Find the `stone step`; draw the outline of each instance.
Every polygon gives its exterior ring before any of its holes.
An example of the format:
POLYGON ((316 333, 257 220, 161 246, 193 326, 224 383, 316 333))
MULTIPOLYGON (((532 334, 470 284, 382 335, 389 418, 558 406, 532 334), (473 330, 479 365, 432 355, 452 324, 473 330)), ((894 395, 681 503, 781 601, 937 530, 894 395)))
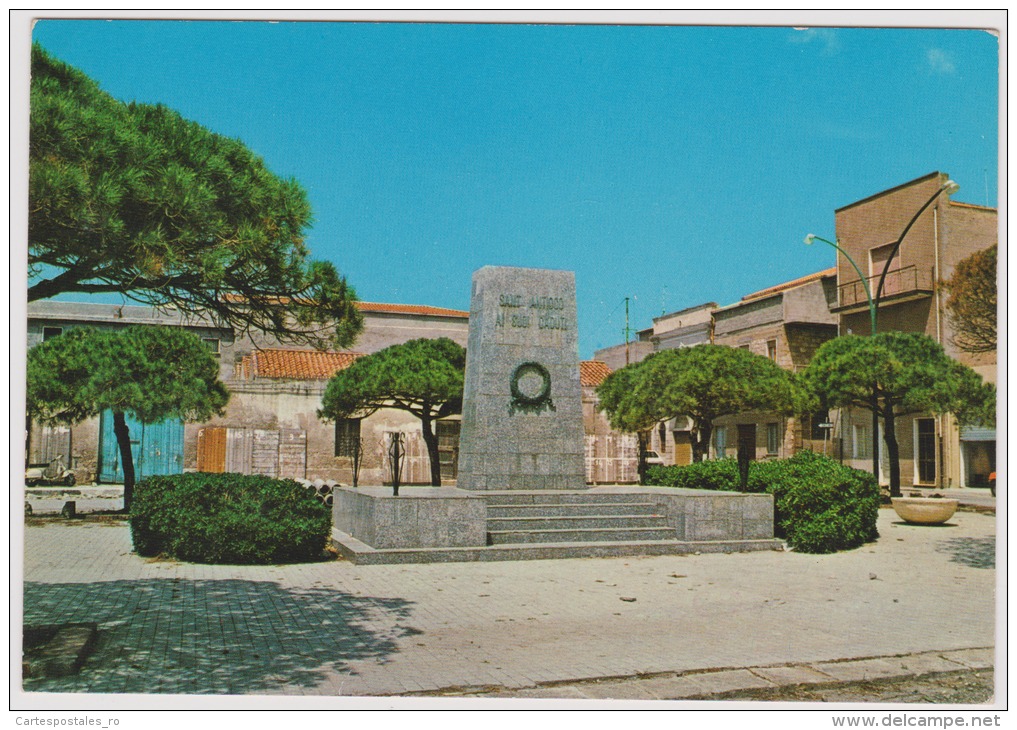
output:
POLYGON ((657 515, 577 515, 558 516, 542 514, 538 516, 522 517, 487 517, 487 532, 592 529, 635 529, 652 528, 667 529, 666 518, 657 515))
POLYGON ((655 515, 660 514, 662 508, 656 504, 648 502, 598 502, 590 503, 575 502, 571 503, 559 503, 488 505, 488 517, 498 518, 542 516, 550 516, 655 515))
POLYGON ((481 547, 395 549, 375 549, 333 528, 332 543, 346 559, 358 565, 407 564, 446 562, 474 562, 590 558, 626 558, 636 556, 679 555, 760 551, 780 551, 784 549, 784 542, 776 539, 707 541, 649 540, 636 541, 523 544, 504 544, 481 547))
POLYGON ((645 502, 645 495, 620 492, 591 492, 587 491, 539 490, 515 490, 506 492, 477 492, 487 500, 488 506, 499 506, 536 504, 561 504, 572 503, 583 504, 630 503, 645 502))
POLYGON ((611 528, 600 527, 594 528, 488 531, 488 542, 492 545, 515 544, 533 544, 567 542, 573 543, 588 542, 616 542, 647 541, 676 539, 675 530, 667 527, 641 528, 611 528))

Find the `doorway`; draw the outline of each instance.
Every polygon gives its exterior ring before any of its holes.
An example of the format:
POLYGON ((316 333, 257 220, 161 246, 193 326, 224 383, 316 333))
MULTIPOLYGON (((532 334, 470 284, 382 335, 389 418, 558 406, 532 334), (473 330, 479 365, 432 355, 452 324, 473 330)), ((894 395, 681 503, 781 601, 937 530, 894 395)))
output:
POLYGON ((741 424, 737 426, 738 432, 738 453, 745 449, 749 456, 750 461, 756 459, 756 424, 741 424))

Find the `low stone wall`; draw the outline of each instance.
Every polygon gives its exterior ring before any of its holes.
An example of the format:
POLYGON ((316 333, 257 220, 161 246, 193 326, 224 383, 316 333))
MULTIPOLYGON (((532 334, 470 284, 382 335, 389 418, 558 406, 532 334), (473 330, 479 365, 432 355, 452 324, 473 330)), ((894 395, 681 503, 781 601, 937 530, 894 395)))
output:
POLYGON ((621 491, 643 494, 659 505, 666 516, 668 524, 676 530, 676 539, 684 541, 703 541, 769 539, 774 537, 774 511, 772 495, 740 493, 661 487, 601 487, 590 491, 621 491))
POLYGON ((27 498, 46 499, 62 499, 66 500, 81 499, 117 499, 123 497, 123 485, 104 485, 102 486, 86 486, 68 487, 64 486, 46 487, 25 487, 25 494, 27 498))
POLYGON ((32 515, 59 514, 67 502, 74 501, 76 513, 85 513, 122 510, 123 504, 123 485, 100 485, 101 486, 49 487, 25 487, 24 501, 26 505, 30 506, 32 515))
POLYGON ((337 487, 333 492, 333 527, 376 549, 464 547, 486 546, 487 536, 486 518, 487 512, 486 502, 482 496, 452 487, 403 487, 400 496, 393 496, 391 487, 337 487))

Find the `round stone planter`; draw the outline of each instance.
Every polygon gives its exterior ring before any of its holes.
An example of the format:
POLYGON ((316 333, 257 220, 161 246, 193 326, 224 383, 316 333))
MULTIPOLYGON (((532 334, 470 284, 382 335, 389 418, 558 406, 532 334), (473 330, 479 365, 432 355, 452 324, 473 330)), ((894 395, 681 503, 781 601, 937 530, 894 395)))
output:
POLYGON ((916 524, 942 524, 953 516, 958 506, 958 500, 950 499, 923 497, 892 498, 892 506, 900 518, 909 523, 916 524))

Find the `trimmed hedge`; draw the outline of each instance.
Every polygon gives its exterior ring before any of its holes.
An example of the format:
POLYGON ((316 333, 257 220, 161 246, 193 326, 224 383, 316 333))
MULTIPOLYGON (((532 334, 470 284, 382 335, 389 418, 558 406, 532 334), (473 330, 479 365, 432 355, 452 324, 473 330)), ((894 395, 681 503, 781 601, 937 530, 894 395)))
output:
POLYGON ((230 474, 188 473, 146 478, 136 485, 130 516, 131 534, 136 552, 143 556, 165 555, 184 561, 218 564, 271 564, 321 560, 331 526, 330 510, 314 494, 295 481, 274 479, 266 476, 230 474))
MULTIPOLYGON (((855 548, 878 537, 876 523, 880 501, 878 485, 871 474, 845 466, 830 458, 806 450, 786 460, 753 463, 749 471, 748 492, 767 492, 774 496, 775 534, 785 539, 794 550, 809 553, 828 553, 855 548)), ((723 459, 680 467, 654 467, 647 473, 647 483, 659 486, 737 491, 740 487, 737 460, 723 459)))
MULTIPOLYGON (((648 469, 645 482, 647 485, 724 491, 739 491, 740 483, 737 459, 726 458, 717 460, 709 460, 695 463, 685 466, 653 466, 648 469)), ((749 472, 747 492, 765 492, 766 488, 758 476, 758 468, 763 462, 753 464, 749 472)))

